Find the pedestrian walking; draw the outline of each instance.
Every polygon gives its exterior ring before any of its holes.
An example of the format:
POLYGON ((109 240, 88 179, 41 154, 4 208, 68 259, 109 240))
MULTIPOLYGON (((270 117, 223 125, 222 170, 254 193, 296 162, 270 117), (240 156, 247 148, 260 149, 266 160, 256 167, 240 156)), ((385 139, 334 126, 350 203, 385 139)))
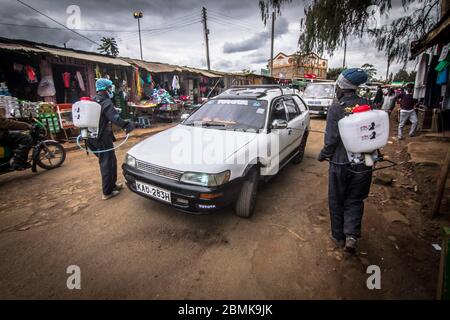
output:
POLYGON ((383 101, 383 94, 382 87, 379 85, 376 92, 373 102, 373 108, 376 109, 380 109, 382 105, 383 101))
POLYGON ((339 133, 338 122, 345 116, 346 108, 352 108, 358 105, 367 104, 367 100, 358 96, 356 92, 359 85, 365 83, 368 77, 365 71, 359 68, 352 68, 343 71, 336 82, 336 96, 338 100, 334 102, 328 110, 326 130, 324 141, 324 146, 318 157, 319 161, 330 160, 328 193, 331 224, 331 237, 337 246, 344 247, 346 251, 352 253, 356 252, 357 239, 361 237, 361 226, 364 208, 364 199, 368 197, 372 176, 371 168, 362 163, 350 167, 348 154, 344 146, 339 133))
POLYGON ((383 102, 382 109, 383 110, 388 113, 389 117, 391 113, 395 106, 395 90, 392 88, 390 88, 388 92, 384 98, 383 102))
POLYGON ((99 160, 102 182, 103 200, 107 200, 119 194, 124 184, 117 184, 117 160, 114 149, 103 153, 102 151, 114 148, 113 142, 116 141, 112 129, 112 123, 124 129, 127 134, 134 129, 134 124, 121 118, 112 101, 113 95, 113 83, 109 79, 101 78, 96 81, 96 95, 93 99, 101 105, 101 112, 97 138, 89 138, 87 142, 89 149, 101 152, 96 154, 99 160))
POLYGON ((413 84, 409 84, 406 89, 404 93, 399 97, 400 105, 400 113, 398 131, 398 139, 401 140, 403 139, 403 129, 409 119, 411 123, 411 127, 409 131, 409 136, 412 137, 414 136, 418 121, 417 115, 414 108, 417 102, 413 97, 413 84))

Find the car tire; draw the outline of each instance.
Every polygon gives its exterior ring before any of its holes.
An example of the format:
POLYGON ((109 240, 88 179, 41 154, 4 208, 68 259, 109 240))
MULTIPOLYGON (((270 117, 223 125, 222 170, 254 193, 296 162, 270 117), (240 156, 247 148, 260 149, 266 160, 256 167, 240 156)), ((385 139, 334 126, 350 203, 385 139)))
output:
POLYGON ((310 132, 306 131, 305 132, 302 138, 299 148, 299 153, 293 158, 292 163, 295 164, 300 164, 302 161, 303 160, 307 142, 308 134, 310 132))
POLYGON ((256 169, 252 169, 248 174, 244 182, 235 207, 235 214, 240 217, 245 218, 249 218, 253 214, 256 204, 256 199, 259 181, 259 171, 256 169))

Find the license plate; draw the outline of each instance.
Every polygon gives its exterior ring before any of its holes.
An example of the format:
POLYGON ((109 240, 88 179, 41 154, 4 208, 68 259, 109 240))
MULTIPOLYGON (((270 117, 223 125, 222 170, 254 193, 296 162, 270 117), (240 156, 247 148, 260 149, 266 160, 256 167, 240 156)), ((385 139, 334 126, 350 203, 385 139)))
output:
POLYGON ((312 109, 309 110, 311 114, 320 114, 320 112, 315 110, 310 110, 312 109))
POLYGON ((136 181, 136 188, 138 192, 148 195, 156 199, 158 199, 166 202, 171 203, 171 193, 168 191, 154 186, 149 184, 136 181))

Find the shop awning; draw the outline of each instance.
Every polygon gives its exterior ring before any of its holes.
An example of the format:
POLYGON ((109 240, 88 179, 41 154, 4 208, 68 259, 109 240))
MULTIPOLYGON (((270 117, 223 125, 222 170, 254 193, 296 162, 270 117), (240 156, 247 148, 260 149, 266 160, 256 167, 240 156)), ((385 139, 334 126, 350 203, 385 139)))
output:
POLYGON ((427 49, 437 44, 441 44, 445 45, 449 42, 450 26, 450 9, 441 19, 436 25, 436 26, 420 39, 411 43, 411 54, 413 58, 418 55, 427 49))
POLYGON ((32 46, 24 45, 16 43, 8 43, 0 42, 0 50, 22 51, 26 52, 39 53, 45 53, 45 51, 43 50, 32 46))
POLYGON ((201 75, 205 77, 212 78, 221 78, 222 76, 211 72, 206 70, 194 68, 188 67, 183 66, 183 71, 187 72, 194 73, 201 75))
POLYGON ((136 59, 126 58, 122 58, 126 61, 137 66, 146 70, 153 73, 168 73, 181 72, 182 68, 178 66, 163 63, 151 62, 136 59))
POLYGON ((108 64, 122 66, 130 66, 129 63, 121 59, 98 54, 93 54, 77 51, 65 49, 54 48, 40 45, 36 45, 36 47, 52 55, 77 59, 90 61, 104 64, 108 64))

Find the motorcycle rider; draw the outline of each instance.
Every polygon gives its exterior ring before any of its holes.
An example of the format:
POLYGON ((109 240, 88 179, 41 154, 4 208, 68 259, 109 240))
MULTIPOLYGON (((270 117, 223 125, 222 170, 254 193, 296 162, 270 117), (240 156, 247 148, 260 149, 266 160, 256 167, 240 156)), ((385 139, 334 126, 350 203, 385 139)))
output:
POLYGON ((355 253, 357 240, 361 235, 361 225, 364 207, 364 199, 368 196, 371 184, 372 174, 369 167, 366 167, 364 163, 354 166, 350 168, 348 155, 339 134, 338 123, 345 115, 345 109, 354 107, 360 105, 368 104, 367 100, 358 96, 356 93, 358 86, 366 82, 368 77, 365 71, 359 68, 352 68, 343 71, 338 78, 336 84, 336 94, 337 100, 330 106, 327 118, 326 131, 324 141, 324 146, 319 155, 318 161, 330 160, 329 173, 329 185, 328 189, 332 239, 338 247, 345 247, 346 252, 355 253))
MULTIPOLYGON (((128 135, 134 128, 134 124, 121 118, 112 101, 113 95, 113 84, 111 80, 105 78, 101 78, 96 81, 96 95, 93 100, 101 105, 101 113, 99 123, 98 134, 97 138, 89 138, 87 142, 89 149, 96 151, 106 150, 114 147, 113 142, 116 141, 112 129, 112 123, 124 129, 128 135)), ((117 180, 117 161, 115 151, 111 150, 112 151, 98 153, 94 154, 98 157, 102 179, 103 200, 107 200, 119 194, 124 184, 116 184, 117 180)))
POLYGON ((0 116, 0 144, 3 144, 9 147, 13 150, 14 154, 12 165, 12 170, 23 170, 31 167, 27 160, 28 160, 28 154, 33 144, 33 140, 31 136, 27 134, 21 132, 11 131, 9 130, 29 130, 33 127, 30 124, 23 122, 13 120, 0 116))

